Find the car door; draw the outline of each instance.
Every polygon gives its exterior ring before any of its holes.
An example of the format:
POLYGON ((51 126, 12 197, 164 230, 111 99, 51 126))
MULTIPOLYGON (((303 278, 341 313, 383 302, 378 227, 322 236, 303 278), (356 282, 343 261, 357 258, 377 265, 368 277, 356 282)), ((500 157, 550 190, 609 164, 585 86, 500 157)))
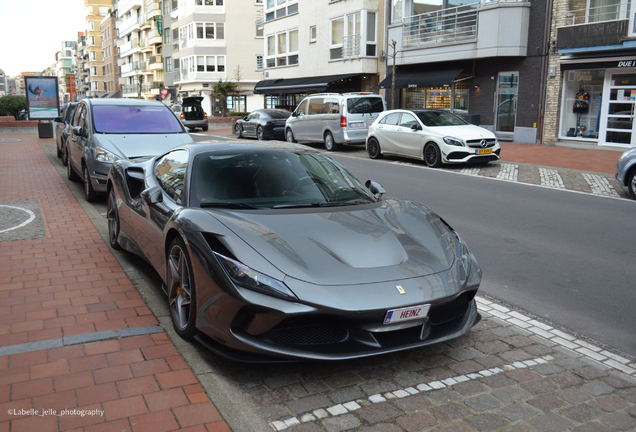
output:
POLYGON ((407 112, 403 112, 394 133, 394 141, 398 152, 406 156, 415 157, 422 157, 422 138, 421 125, 416 117, 412 114, 407 112), (421 129, 412 129, 413 126, 419 127, 421 129))
MULTIPOLYGON (((71 131, 68 142, 68 148, 69 152, 68 157, 68 163, 71 164, 72 169, 78 173, 81 173, 81 162, 82 152, 86 138, 76 134, 72 131, 71 131)), ((76 110, 72 125, 73 129, 77 128, 81 131, 86 131, 86 124, 87 108, 85 104, 81 104, 76 110)))
POLYGON ((256 134, 256 127, 258 126, 258 122, 260 117, 260 113, 256 112, 252 112, 247 118, 243 125, 246 135, 251 136, 255 136, 256 134))
POLYGON ((305 124, 308 120, 307 116, 306 116, 309 103, 309 98, 304 99, 296 109, 292 115, 287 121, 294 135, 297 140, 304 140, 307 135, 305 128, 305 124))
POLYGON ((397 125, 400 118, 400 112, 394 112, 386 115, 379 121, 375 127, 375 135, 383 151, 391 153, 397 153, 397 149, 395 144, 394 135, 398 126, 397 125))
POLYGON ((134 214, 134 230, 138 246, 145 257, 159 273, 165 267, 164 236, 166 225, 173 215, 181 206, 182 198, 185 194, 185 179, 188 163, 189 152, 183 148, 166 153, 155 162, 154 171, 146 174, 149 188, 142 192, 131 209, 134 214))

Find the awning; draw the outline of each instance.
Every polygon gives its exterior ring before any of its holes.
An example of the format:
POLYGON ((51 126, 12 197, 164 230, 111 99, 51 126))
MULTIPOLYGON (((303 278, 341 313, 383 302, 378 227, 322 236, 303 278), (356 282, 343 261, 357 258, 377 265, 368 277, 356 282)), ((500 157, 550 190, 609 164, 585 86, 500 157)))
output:
MULTIPOLYGON (((420 88, 435 87, 450 86, 453 81, 463 72, 463 68, 450 69, 430 71, 406 72, 401 72, 398 68, 396 75, 395 84, 395 88, 420 88)), ((378 86, 383 89, 390 89, 392 86, 392 74, 389 74, 378 86)))
POLYGON ((342 80, 347 80, 354 77, 360 76, 360 74, 342 74, 340 75, 334 75, 313 77, 295 78, 286 79, 264 80, 258 82, 254 89, 254 94, 287 94, 306 93, 311 91, 324 92, 332 84, 342 80))

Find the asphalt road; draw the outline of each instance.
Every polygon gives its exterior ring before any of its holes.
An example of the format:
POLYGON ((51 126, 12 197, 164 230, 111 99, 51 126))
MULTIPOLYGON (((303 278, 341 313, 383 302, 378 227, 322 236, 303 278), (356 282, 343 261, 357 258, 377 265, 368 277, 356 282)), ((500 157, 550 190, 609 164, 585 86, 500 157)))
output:
MULTIPOLYGON (((394 159, 370 160, 362 149, 346 147, 343 152, 330 154, 361 180, 373 179, 383 185, 389 196, 412 199, 423 203, 435 211, 457 230, 474 252, 484 272, 480 293, 529 314, 597 345, 636 357, 636 314, 632 311, 636 301, 636 268, 633 264, 636 244, 636 231, 633 227, 636 213, 636 202, 529 185, 426 168, 421 162, 394 159)), ((203 137, 193 136, 195 141, 202 141, 203 137)))

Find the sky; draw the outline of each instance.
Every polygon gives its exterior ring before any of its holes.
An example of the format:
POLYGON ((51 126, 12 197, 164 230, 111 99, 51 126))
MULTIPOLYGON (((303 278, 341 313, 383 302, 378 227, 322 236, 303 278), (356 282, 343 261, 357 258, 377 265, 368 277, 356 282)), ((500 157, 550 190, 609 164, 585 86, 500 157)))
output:
POLYGON ((22 72, 40 72, 55 63, 55 53, 61 50, 61 42, 66 41, 77 41, 77 32, 85 32, 85 11, 84 0, 0 0, 0 67, 9 78, 18 75, 22 72))

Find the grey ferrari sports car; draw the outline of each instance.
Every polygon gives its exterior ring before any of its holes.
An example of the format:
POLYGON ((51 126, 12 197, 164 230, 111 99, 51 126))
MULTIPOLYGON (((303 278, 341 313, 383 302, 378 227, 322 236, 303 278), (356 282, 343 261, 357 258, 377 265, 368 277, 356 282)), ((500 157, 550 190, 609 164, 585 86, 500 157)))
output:
POLYGON ((474 298, 481 280, 481 269, 467 246, 447 223, 424 205, 404 199, 382 199, 384 189, 372 180, 363 185, 336 161, 309 147, 294 144, 261 142, 252 144, 199 143, 185 145, 146 161, 115 161, 108 177, 108 222, 111 247, 126 249, 146 259, 162 277, 176 333, 185 338, 193 338, 224 357, 244 361, 340 360, 398 351, 445 341, 463 335, 480 320, 474 298))

